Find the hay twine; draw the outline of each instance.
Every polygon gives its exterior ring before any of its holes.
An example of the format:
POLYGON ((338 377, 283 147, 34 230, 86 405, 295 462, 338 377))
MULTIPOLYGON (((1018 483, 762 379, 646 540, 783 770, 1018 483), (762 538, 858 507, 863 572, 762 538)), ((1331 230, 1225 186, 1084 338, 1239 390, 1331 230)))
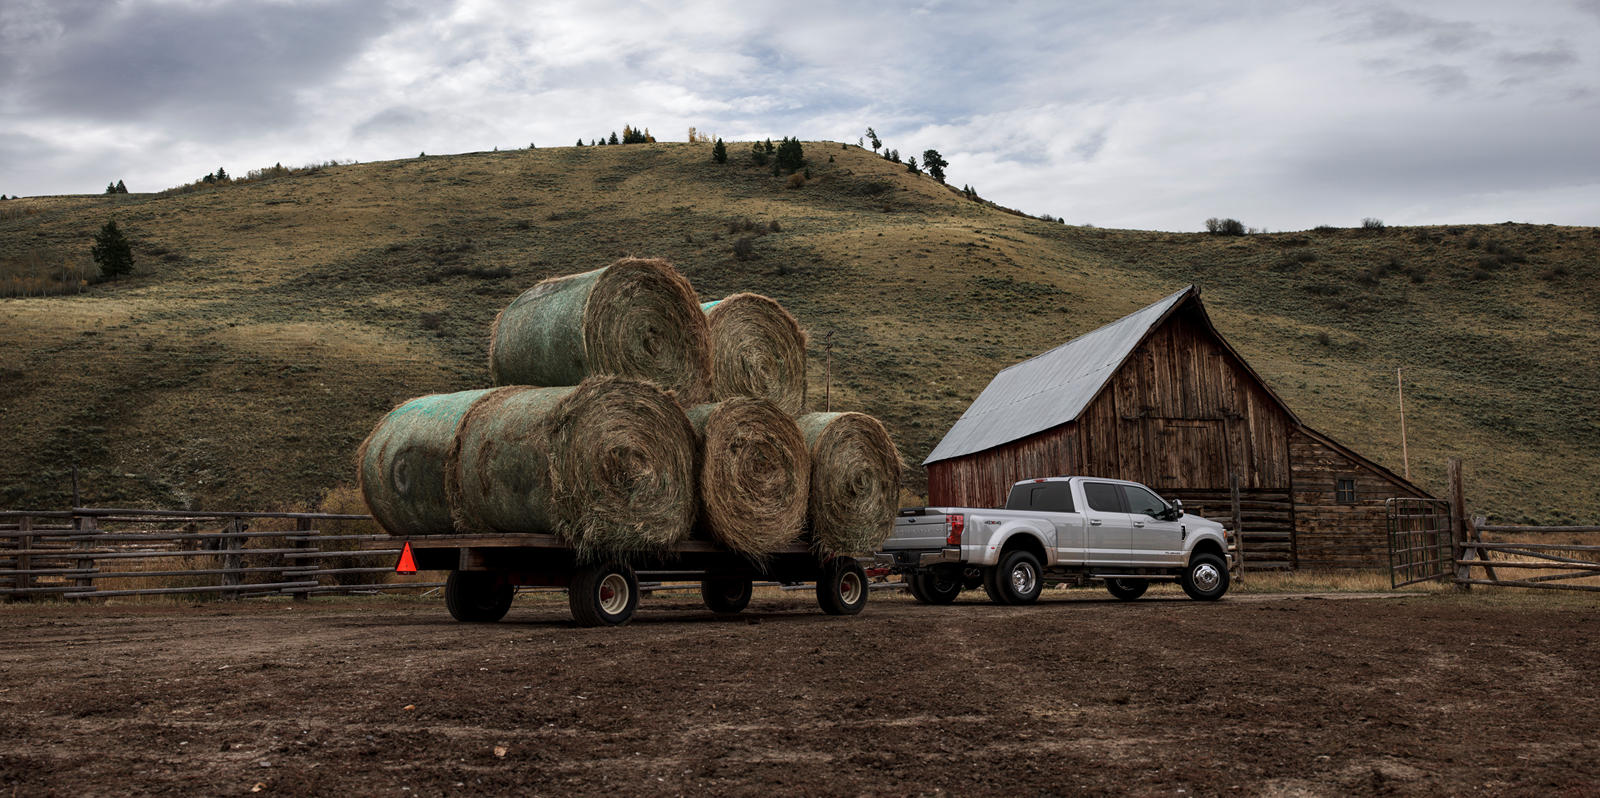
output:
POLYGON ((696 440, 692 426, 672 395, 650 382, 614 377, 597 377, 588 379, 554 405, 547 420, 551 501, 550 516, 556 536, 575 548, 581 560, 621 557, 643 551, 659 551, 690 536, 698 506, 694 485, 696 440))
POLYGON ((806 384, 806 336, 795 318, 776 301, 755 293, 738 293, 713 303, 706 303, 711 352, 711 392, 715 400, 725 400, 737 396, 753 396, 771 401, 791 417, 804 411, 806 384))
POLYGON ((699 405, 687 411, 699 441, 697 474, 700 503, 699 522, 712 538, 732 550, 760 560, 800 538, 807 512, 810 478, 810 459, 806 441, 795 421, 771 401, 749 397, 735 397, 722 402, 699 405))
POLYGON ((808 518, 815 548, 827 556, 864 553, 876 550, 891 532, 898 504, 898 490, 902 465, 900 456, 882 423, 868 414, 848 413, 807 413, 796 420, 810 450, 812 466, 808 518))
POLYGON ((445 469, 458 421, 487 390, 475 390, 446 394, 427 395, 403 402, 382 418, 357 450, 358 484, 370 513, 389 535, 407 535, 449 532, 452 526, 451 513, 446 493, 445 469))
POLYGON ((710 362, 708 325, 690 282, 663 259, 623 258, 602 269, 544 280, 503 309, 492 324, 489 351, 491 379, 497 385, 573 386, 591 375, 613 375, 653 381, 676 393, 686 407, 710 398, 710 362))

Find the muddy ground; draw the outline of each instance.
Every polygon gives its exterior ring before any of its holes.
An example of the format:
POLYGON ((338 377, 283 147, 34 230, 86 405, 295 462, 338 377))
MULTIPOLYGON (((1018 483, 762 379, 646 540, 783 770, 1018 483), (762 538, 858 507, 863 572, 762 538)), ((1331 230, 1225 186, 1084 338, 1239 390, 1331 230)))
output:
POLYGON ((954 607, 922 607, 903 596, 877 592, 862 616, 835 619, 818 613, 806 594, 762 591, 744 616, 720 619, 702 610, 694 593, 648 597, 631 625, 613 629, 575 629, 560 595, 522 596, 504 623, 474 626, 452 622, 438 601, 398 599, 143 606, 0 606, 0 795, 467 795, 484 793, 662 795, 1242 795, 1455 794, 1593 795, 1600 791, 1600 601, 1430 595, 1378 600, 1233 596, 1211 605, 1160 596, 1122 605, 1091 590, 1052 591, 1034 608, 996 608, 970 592, 954 607))

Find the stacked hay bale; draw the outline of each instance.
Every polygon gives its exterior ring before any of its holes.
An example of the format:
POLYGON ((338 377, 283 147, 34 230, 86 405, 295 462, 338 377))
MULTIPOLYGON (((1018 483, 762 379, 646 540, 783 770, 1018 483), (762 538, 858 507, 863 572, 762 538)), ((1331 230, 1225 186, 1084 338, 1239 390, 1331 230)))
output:
POLYGON ((880 422, 860 413, 805 412, 805 334, 793 317, 770 298, 744 292, 700 306, 689 282, 663 259, 624 258, 602 269, 544 280, 501 311, 490 330, 489 365, 494 388, 423 397, 403 403, 378 423, 358 454, 361 489, 375 517, 391 535, 412 535, 448 532, 549 532, 588 560, 661 550, 693 534, 758 560, 802 540, 824 556, 872 551, 891 532, 902 464, 880 422))

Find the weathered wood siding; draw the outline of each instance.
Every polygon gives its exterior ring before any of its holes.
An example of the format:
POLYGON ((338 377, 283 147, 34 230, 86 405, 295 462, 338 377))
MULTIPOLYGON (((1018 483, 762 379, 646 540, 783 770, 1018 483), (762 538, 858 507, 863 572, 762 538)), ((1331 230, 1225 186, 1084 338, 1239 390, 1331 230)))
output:
POLYGON ((1004 505, 1011 485, 1019 480, 1044 476, 1074 475, 1083 473, 1078 455, 1077 424, 1068 424, 979 453, 929 464, 927 468, 929 504, 934 506, 999 507, 1004 505))
POLYGON ((1162 491, 1228 489, 1230 473, 1238 473, 1242 489, 1287 491, 1291 484, 1287 438, 1292 419, 1220 343, 1200 318, 1198 304, 1187 304, 1153 332, 1131 354, 1100 395, 1081 414, 1080 458, 1086 473, 1140 481, 1162 491))
POLYGON ((1290 435, 1290 448, 1294 474, 1294 513, 1298 566, 1304 568, 1333 568, 1382 566, 1388 563, 1386 498, 1426 495, 1392 480, 1383 473, 1327 444, 1315 436, 1297 428, 1290 435), (1355 503, 1341 503, 1336 496, 1338 479, 1352 479, 1355 486, 1355 503))

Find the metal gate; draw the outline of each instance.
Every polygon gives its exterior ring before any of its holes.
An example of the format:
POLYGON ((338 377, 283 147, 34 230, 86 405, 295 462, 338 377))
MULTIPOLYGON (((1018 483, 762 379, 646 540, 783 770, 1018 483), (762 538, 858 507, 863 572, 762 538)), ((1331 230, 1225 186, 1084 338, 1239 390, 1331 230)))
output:
POLYGON ((1453 576, 1455 567, 1449 502, 1440 499, 1402 497, 1388 499, 1386 503, 1391 584, 1393 588, 1433 580, 1450 580, 1453 576))

